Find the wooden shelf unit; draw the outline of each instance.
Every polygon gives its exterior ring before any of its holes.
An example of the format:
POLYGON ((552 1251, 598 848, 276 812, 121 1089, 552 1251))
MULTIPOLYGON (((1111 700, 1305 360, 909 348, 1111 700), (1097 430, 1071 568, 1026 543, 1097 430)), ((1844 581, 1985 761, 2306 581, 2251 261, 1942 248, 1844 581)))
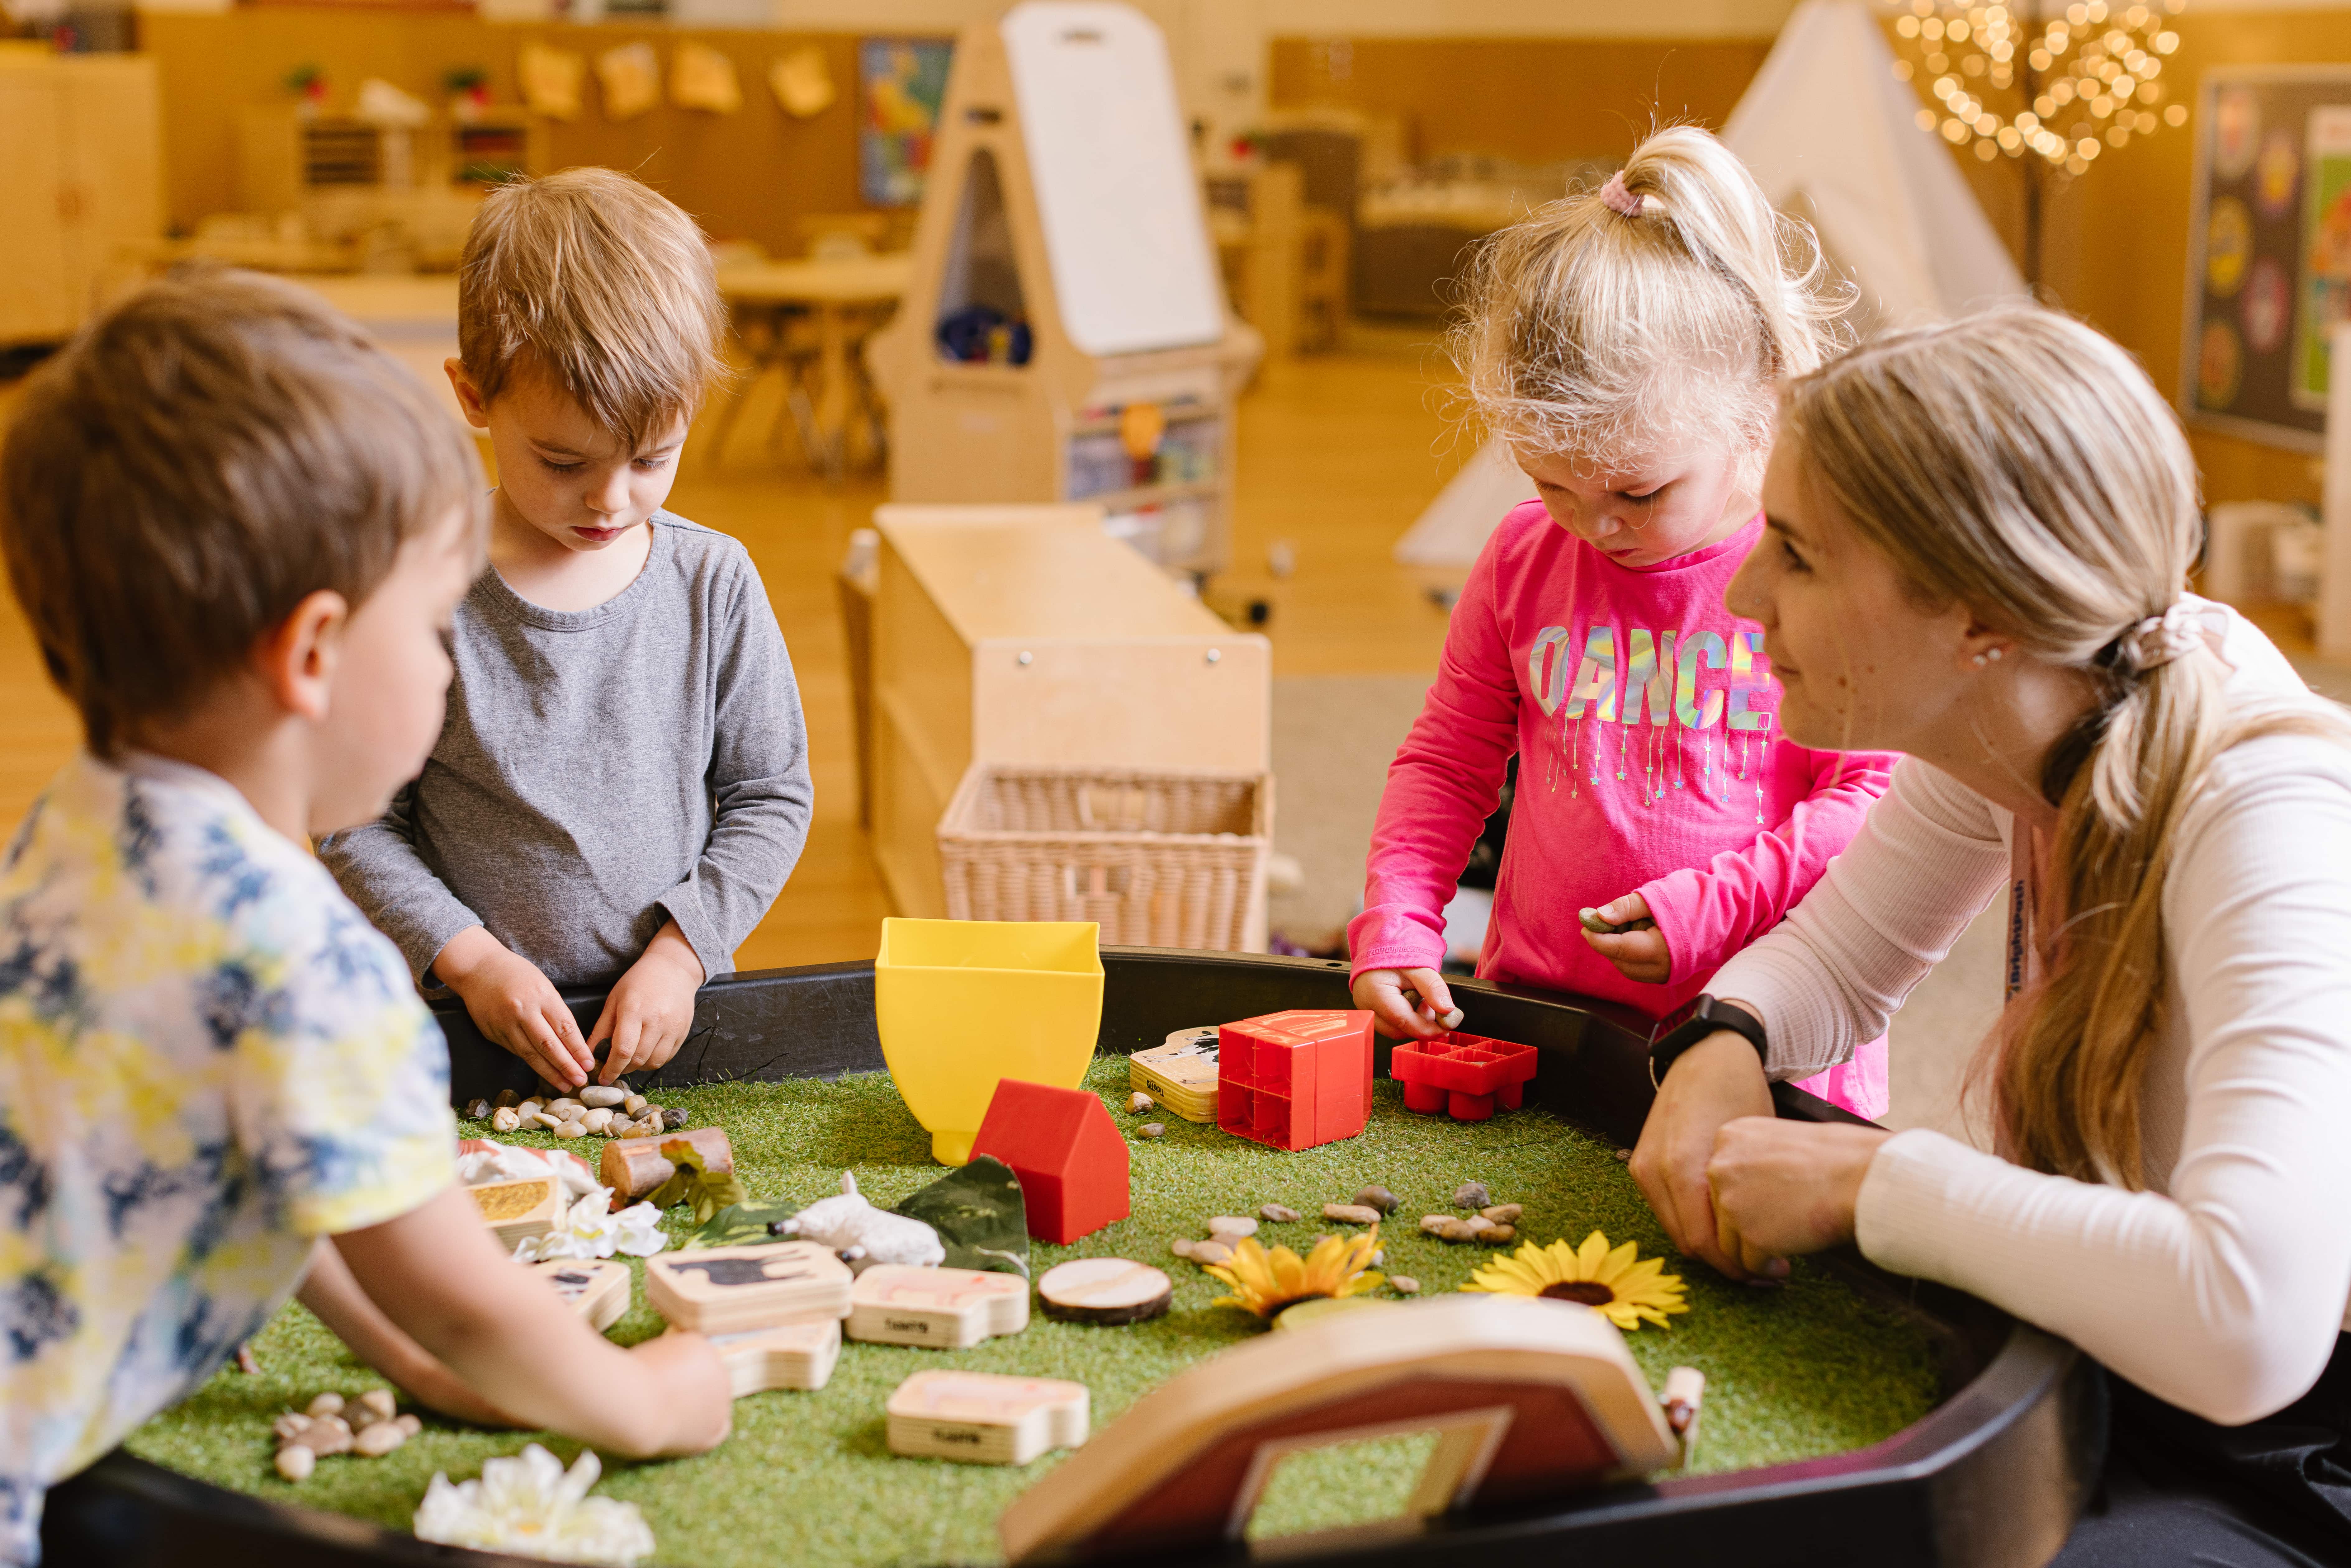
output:
POLYGON ((164 227, 158 77, 152 58, 129 54, 51 55, 0 53, 0 207, 13 225, 7 258, 0 267, 0 345, 62 340, 71 335, 115 283, 137 277, 139 264, 125 254, 160 240, 164 227))

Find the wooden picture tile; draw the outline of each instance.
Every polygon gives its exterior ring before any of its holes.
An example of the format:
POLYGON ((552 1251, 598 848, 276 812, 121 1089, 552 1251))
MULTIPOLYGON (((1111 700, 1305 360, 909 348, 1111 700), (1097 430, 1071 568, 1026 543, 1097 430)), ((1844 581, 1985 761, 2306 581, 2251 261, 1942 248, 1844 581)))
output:
POLYGON ((888 1446, 894 1454, 988 1464, 1026 1464, 1050 1448, 1075 1448, 1084 1443, 1089 1434, 1090 1394, 1083 1385, 1059 1380, 1033 1379, 953 1370, 918 1372, 903 1382, 886 1404, 888 1446))
POLYGON ((1017 1275, 963 1269, 878 1265, 867 1269, 855 1280, 846 1330, 849 1339, 870 1343, 954 1348, 969 1347, 990 1336, 1020 1333, 1028 1324, 1028 1281, 1017 1275))
POLYGON ((529 1266, 533 1273, 545 1281, 597 1331, 603 1332, 627 1312, 632 1297, 630 1272, 626 1265, 611 1260, 552 1260, 529 1266))
POLYGON ((554 1228, 563 1208, 559 1183, 552 1176, 492 1182, 467 1188, 485 1221, 504 1248, 509 1250, 523 1239, 543 1236, 554 1228))
POLYGON ((812 1391, 824 1388, 837 1363, 842 1341, 841 1319, 831 1318, 777 1325, 739 1333, 714 1335, 710 1341, 727 1370, 735 1397, 772 1390, 812 1391))
POLYGON ((852 1273, 830 1249, 811 1241, 789 1240, 773 1243, 656 1254, 646 1262, 646 1294, 653 1305, 674 1326, 707 1333, 734 1333, 795 1322, 841 1318, 849 1312, 852 1273))

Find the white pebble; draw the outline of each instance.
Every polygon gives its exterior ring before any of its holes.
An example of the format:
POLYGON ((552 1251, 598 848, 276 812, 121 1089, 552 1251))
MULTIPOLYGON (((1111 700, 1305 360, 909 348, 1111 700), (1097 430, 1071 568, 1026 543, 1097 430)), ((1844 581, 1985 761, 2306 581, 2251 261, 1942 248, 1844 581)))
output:
POLYGON ((535 1098, 525 1098, 515 1108, 520 1120, 528 1121, 545 1108, 544 1102, 535 1098))
POLYGON ((1350 1224, 1369 1225, 1378 1221, 1380 1214, 1377 1209, 1365 1206, 1332 1203, 1324 1205, 1322 1211, 1324 1218, 1350 1224))
POLYGON ((273 1433, 281 1443, 293 1440, 312 1425, 312 1418, 305 1414, 290 1412, 279 1416, 273 1425, 273 1433))
POLYGON ((1253 1218, 1228 1216, 1218 1216, 1208 1219, 1207 1228, 1213 1237, 1228 1241, 1242 1237, 1254 1236, 1259 1228, 1259 1222, 1253 1218))
POLYGON ((369 1426, 358 1435, 353 1445, 354 1452, 366 1458, 380 1458, 401 1447, 407 1439, 407 1434, 393 1421, 379 1421, 369 1426))
POLYGON ((396 1416, 392 1424, 397 1427, 409 1437, 415 1437, 422 1429, 421 1417, 412 1412, 402 1414, 396 1416))
POLYGON ((562 1123, 553 1130, 558 1138, 575 1139, 585 1135, 588 1129, 580 1122, 575 1120, 562 1123))
POLYGON ((277 1451, 275 1463, 277 1473, 287 1481, 298 1483, 308 1479, 315 1469, 317 1457, 309 1448, 298 1444, 290 1444, 277 1451))
POLYGON ((1192 1258, 1198 1243, 1191 1239, 1179 1237, 1173 1239, 1170 1244, 1170 1250, 1176 1257, 1187 1259, 1192 1258))
POLYGON ((560 1118, 547 1111, 538 1111, 524 1119, 527 1123, 551 1132, 556 1131, 565 1124, 560 1118))
POLYGON ((590 1134, 605 1133, 612 1124, 615 1113, 609 1107, 598 1107, 588 1110, 579 1120, 585 1131, 590 1134))
POLYGON ((1420 1287, 1419 1282, 1411 1277, 1400 1276, 1390 1276, 1388 1282, 1398 1293, 1408 1295, 1418 1293, 1420 1287))
POLYGON ((340 1415, 345 1406, 345 1399, 338 1393, 329 1391, 318 1394, 307 1407, 307 1414, 314 1418, 333 1415, 340 1415))
POLYGON ((1139 1113, 1151 1109, 1155 1103, 1148 1093, 1140 1091, 1136 1091, 1130 1094, 1126 1109, 1132 1113, 1139 1113))
POLYGON ((390 1389, 373 1389, 361 1395, 356 1404, 371 1413, 374 1420, 390 1420, 396 1413, 396 1397, 390 1389))
POLYGON ((1277 1223, 1293 1223, 1302 1218, 1298 1210, 1278 1203, 1268 1203, 1260 1207, 1259 1214, 1267 1221, 1277 1223))
POLYGON ((618 1086, 603 1085, 590 1085, 579 1092, 578 1100, 588 1108, 611 1108, 620 1106, 629 1096, 629 1092, 618 1086))
POLYGON ((511 1134, 520 1126, 520 1117, 515 1107, 495 1109, 489 1120, 492 1131, 502 1134, 511 1134))
POLYGON ((582 1102, 572 1098, 562 1098, 550 1103, 545 1109, 563 1120, 577 1120, 588 1108, 582 1102))
POLYGON ((622 1101, 622 1108, 629 1116, 635 1117, 641 1114, 647 1103, 646 1098, 641 1094, 631 1092, 622 1101))
POLYGON ((1206 1240, 1194 1243, 1188 1255, 1194 1262, 1203 1265, 1221 1265, 1229 1261, 1234 1251, 1228 1244, 1216 1240, 1206 1240))

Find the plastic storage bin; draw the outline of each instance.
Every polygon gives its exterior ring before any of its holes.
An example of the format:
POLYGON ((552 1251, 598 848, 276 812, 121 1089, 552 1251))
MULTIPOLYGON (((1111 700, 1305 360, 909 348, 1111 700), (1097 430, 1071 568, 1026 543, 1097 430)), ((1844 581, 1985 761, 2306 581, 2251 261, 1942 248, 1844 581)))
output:
POLYGON ((1099 924, 1105 944, 1230 951, 1261 950, 1264 885, 1271 837, 1272 782, 1270 774, 1198 774, 978 763, 968 768, 935 830, 948 913, 955 919, 1091 921, 1099 924))

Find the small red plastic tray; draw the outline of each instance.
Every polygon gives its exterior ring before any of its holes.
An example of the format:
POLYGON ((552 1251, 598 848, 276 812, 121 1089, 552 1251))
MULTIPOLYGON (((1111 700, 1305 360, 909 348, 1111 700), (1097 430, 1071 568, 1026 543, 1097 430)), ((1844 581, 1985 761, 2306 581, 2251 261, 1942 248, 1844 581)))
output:
POLYGON ((1397 1042, 1391 1056, 1391 1076, 1404 1084, 1406 1108, 1425 1114, 1444 1111, 1458 1120, 1489 1120, 1498 1109, 1517 1109, 1522 1104, 1524 1086, 1536 1075, 1538 1058, 1533 1047, 1456 1031, 1431 1039, 1397 1042))

